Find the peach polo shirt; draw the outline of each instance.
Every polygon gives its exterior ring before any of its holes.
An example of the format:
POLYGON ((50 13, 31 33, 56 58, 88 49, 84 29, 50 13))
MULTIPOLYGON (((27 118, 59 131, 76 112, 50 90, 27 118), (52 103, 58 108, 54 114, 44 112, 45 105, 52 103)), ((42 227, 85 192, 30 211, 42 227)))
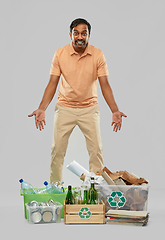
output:
POLYGON ((68 107, 78 108, 82 108, 92 106, 98 104, 97 97, 97 77, 108 75, 108 71, 105 57, 104 57, 103 53, 100 49, 96 48, 89 43, 88 43, 86 48, 84 52, 81 56, 75 51, 71 41, 71 43, 61 48, 57 49, 53 58, 51 67, 50 74, 53 75, 61 76, 61 79, 59 89, 58 99, 57 104, 68 107))

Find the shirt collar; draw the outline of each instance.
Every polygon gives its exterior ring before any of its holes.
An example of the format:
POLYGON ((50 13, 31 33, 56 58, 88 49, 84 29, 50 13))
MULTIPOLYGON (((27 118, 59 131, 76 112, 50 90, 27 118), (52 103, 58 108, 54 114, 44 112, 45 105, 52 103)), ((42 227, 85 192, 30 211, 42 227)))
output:
MULTIPOLYGON (((83 52, 83 56, 88 55, 86 54, 92 55, 91 48, 91 46, 89 42, 88 43, 84 53, 83 52)), ((71 41, 70 46, 70 55, 77 54, 78 54, 74 49, 71 41)))

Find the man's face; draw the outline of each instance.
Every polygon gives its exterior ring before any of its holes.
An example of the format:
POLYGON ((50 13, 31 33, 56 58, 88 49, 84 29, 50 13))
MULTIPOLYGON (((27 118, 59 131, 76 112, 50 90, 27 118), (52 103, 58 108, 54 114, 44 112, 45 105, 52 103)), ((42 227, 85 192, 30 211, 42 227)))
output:
POLYGON ((82 49, 86 47, 89 39, 90 34, 89 36, 89 33, 88 28, 86 24, 80 24, 78 25, 72 29, 72 33, 70 33, 70 36, 73 43, 73 46, 78 49, 82 49))

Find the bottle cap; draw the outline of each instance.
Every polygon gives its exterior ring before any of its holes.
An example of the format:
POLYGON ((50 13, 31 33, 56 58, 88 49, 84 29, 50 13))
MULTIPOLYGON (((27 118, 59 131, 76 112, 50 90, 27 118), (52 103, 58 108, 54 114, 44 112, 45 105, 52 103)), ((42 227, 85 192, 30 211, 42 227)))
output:
POLYGON ((72 188, 70 184, 68 187, 68 190, 72 190, 70 189, 72 188))
POLYGON ((47 180, 46 182, 45 180, 44 185, 47 186, 48 184, 47 180))
POLYGON ((22 183, 23 181, 23 179, 20 179, 19 182, 22 183))

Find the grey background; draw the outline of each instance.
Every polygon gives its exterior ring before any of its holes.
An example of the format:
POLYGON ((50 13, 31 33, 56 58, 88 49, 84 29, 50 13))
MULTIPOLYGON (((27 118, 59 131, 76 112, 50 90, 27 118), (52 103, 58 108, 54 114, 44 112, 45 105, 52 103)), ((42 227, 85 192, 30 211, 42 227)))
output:
MULTIPOLYGON (((12 232, 20 237, 25 239, 34 234, 39 234, 40 238, 46 236, 55 236, 56 232, 65 234, 62 230, 65 226, 67 234, 74 232, 73 226, 66 226, 62 223, 57 226, 52 224, 32 226, 27 223, 23 215, 23 199, 19 196, 20 185, 17 181, 21 178, 30 183, 35 187, 42 187, 45 180, 49 180, 49 171, 53 126, 54 110, 57 99, 57 93, 46 112, 46 120, 47 124, 45 130, 41 132, 35 129, 34 118, 29 119, 26 115, 37 109, 48 81, 51 62, 56 49, 70 43, 69 26, 73 19, 80 17, 87 19, 92 25, 90 43, 103 51, 106 58, 109 71, 109 80, 119 107, 128 117, 123 120, 122 130, 116 134, 112 130, 111 123, 112 115, 104 100, 98 84, 98 98, 101 116, 101 134, 105 164, 111 171, 126 170, 149 180, 151 187, 149 201, 149 209, 151 213, 151 219, 147 228, 140 228, 108 225, 100 226, 75 226, 79 231, 94 232, 98 239, 104 233, 122 237, 129 229, 134 236, 141 237, 152 235, 163 230, 163 215, 165 208, 162 204, 165 196, 164 179, 164 119, 165 115, 164 110, 164 76, 165 34, 164 30, 165 16, 165 1, 157 0, 108 0, 96 1, 32 0, 27 1, 16 0, 12 1, 0 1, 1 52, 0 56, 1 66, 0 76, 1 80, 0 93, 1 107, 0 111, 1 117, 0 132, 1 149, 0 153, 1 165, 0 171, 1 185, 1 196, 0 200, 2 216, 1 220, 7 230, 10 226, 11 231, 4 231, 8 234, 12 232), (18 235, 18 229, 23 229, 22 232, 26 231, 25 235, 18 235)), ((75 160, 88 170, 88 155, 84 137, 77 127, 70 138, 63 171, 65 186, 70 184, 74 186, 81 185, 81 181, 65 167, 70 163, 75 160)))

